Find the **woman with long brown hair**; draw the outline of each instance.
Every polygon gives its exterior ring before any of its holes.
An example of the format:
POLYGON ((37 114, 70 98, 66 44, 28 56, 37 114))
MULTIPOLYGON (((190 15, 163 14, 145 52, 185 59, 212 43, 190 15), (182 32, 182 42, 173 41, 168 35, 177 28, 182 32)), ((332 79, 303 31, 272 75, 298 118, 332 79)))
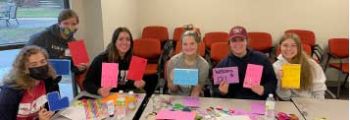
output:
POLYGON ((279 97, 284 100, 288 100, 294 97, 304 97, 320 99, 324 99, 325 90, 327 89, 326 84, 325 86, 326 77, 320 65, 314 60, 306 54, 303 50, 302 44, 299 37, 295 34, 291 33, 288 33, 283 36, 279 42, 279 45, 281 49, 281 54, 277 57, 278 59, 273 65, 278 81, 278 87, 276 92, 279 97), (282 66, 285 64, 300 64, 301 66, 300 85, 300 89, 286 89, 281 87, 281 79, 283 75, 282 72, 282 66))
POLYGON ((111 91, 115 92, 119 90, 133 90, 137 88, 143 88, 145 84, 144 80, 138 81, 127 80, 126 78, 130 63, 132 55, 133 45, 133 40, 132 36, 130 32, 127 28, 123 27, 119 27, 114 31, 111 42, 109 44, 106 49, 106 50, 96 57, 94 59, 88 71, 86 78, 84 82, 84 89, 90 93, 96 94, 100 95, 104 97, 109 95, 111 91), (105 88, 101 87, 101 81, 102 63, 105 63, 103 62, 112 63, 118 63, 119 65, 118 84, 119 85, 113 88, 105 88))
POLYGON ((47 105, 43 105, 47 102, 46 94, 53 91, 59 91, 58 83, 61 79, 61 77, 57 77, 55 72, 53 68, 48 64, 48 56, 47 52, 43 49, 36 46, 29 46, 22 48, 17 56, 13 64, 12 69, 8 75, 4 79, 4 84, 0 88, 0 119, 5 119, 9 120, 18 119, 35 119, 46 120, 50 119, 54 112, 47 111, 47 105))

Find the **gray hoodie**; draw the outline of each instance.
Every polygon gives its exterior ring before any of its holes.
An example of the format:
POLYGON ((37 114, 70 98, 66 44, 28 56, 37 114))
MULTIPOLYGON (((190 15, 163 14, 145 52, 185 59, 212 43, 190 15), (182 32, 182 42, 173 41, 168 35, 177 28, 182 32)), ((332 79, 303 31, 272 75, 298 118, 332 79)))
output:
MULTIPOLYGON (((64 52, 69 51, 68 46, 68 42, 74 41, 76 39, 72 36, 71 36, 66 39, 63 38, 60 34, 60 29, 57 23, 53 25, 47 28, 43 31, 39 33, 35 34, 31 36, 29 42, 25 45, 35 45, 40 47, 44 49, 48 52, 49 58, 50 59, 67 59, 71 60, 71 58, 70 56, 66 56, 64 52)), ((80 71, 77 67, 72 64, 71 63, 72 72, 73 72, 76 74, 80 74, 84 72, 84 70, 80 71)))
POLYGON ((68 45, 67 43, 74 40, 74 39, 73 35, 66 39, 62 38, 60 34, 60 29, 57 23, 47 28, 43 31, 39 33, 35 34, 31 36, 29 42, 28 41, 27 45, 36 45, 41 47, 47 50, 50 59, 54 59, 65 58, 65 51, 68 50, 68 45))

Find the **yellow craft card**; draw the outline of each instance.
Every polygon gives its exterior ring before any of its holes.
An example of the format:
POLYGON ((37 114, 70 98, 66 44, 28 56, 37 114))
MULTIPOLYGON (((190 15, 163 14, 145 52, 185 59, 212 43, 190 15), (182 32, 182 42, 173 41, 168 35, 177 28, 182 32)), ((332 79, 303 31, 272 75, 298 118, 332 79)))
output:
POLYGON ((301 69, 301 65, 299 64, 286 64, 282 66, 283 73, 282 82, 282 88, 297 89, 301 88, 300 87, 300 79, 301 69))

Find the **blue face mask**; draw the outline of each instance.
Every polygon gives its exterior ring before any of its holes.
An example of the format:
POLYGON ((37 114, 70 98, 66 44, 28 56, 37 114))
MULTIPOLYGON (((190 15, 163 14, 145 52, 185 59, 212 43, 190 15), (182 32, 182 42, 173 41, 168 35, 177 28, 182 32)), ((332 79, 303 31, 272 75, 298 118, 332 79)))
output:
POLYGON ((73 36, 74 34, 77 30, 77 29, 63 28, 64 27, 60 28, 60 31, 65 35, 69 37, 73 36))

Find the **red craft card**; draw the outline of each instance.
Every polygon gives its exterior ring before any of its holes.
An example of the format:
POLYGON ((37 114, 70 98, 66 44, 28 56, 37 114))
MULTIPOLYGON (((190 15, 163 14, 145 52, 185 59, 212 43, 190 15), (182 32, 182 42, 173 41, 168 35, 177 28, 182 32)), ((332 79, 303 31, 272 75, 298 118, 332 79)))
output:
POLYGON ((129 80, 136 80, 134 81, 142 80, 142 78, 145 72, 147 64, 147 59, 141 58, 142 57, 133 56, 131 60, 127 76, 128 81, 129 80))
POLYGON ((70 50, 70 53, 72 57, 74 65, 77 66, 82 63, 87 64, 89 63, 89 57, 83 40, 79 40, 77 41, 73 41, 68 43, 68 46, 70 50))

